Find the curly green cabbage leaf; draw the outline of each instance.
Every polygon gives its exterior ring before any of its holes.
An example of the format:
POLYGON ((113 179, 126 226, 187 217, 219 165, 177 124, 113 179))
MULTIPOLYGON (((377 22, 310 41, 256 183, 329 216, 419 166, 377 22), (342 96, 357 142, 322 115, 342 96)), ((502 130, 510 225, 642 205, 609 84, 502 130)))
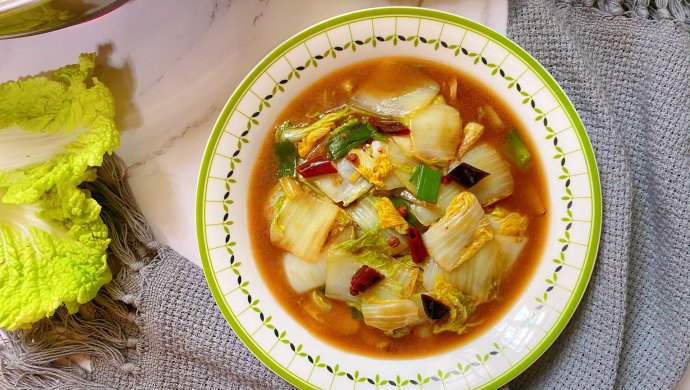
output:
POLYGON ((85 172, 91 167, 101 165, 104 154, 113 152, 119 145, 119 135, 115 127, 113 98, 107 87, 92 76, 95 65, 95 54, 81 54, 78 64, 67 66, 53 72, 50 77, 38 77, 8 82, 0 84, 0 188, 7 188, 2 200, 6 203, 25 204, 36 202, 47 191, 56 186, 74 187, 83 181, 85 172))
MULTIPOLYGON (((85 202, 81 199, 75 200, 88 208, 81 210, 80 216, 70 219, 61 210, 52 208, 56 204, 63 204, 57 191, 51 191, 43 201, 29 205, 13 205, 0 202, 0 327, 10 330, 29 327, 33 323, 51 315, 64 303, 69 312, 74 313, 79 309, 79 305, 93 299, 100 287, 112 280, 106 259, 106 250, 109 243, 107 227, 99 218, 100 208, 96 202, 85 202), (63 221, 48 216, 52 214, 63 215, 63 221)), ((80 198, 76 191, 69 196, 80 198)))
POLYGON ((79 63, 54 71, 50 77, 38 77, 0 84, 0 327, 10 330, 30 327, 32 323, 49 316, 64 303, 69 312, 76 312, 80 305, 94 298, 100 287, 112 280, 105 253, 109 243, 107 228, 100 218, 100 207, 88 192, 78 187, 82 182, 96 180, 94 167, 102 163, 103 155, 117 149, 119 136, 114 123, 114 105, 112 96, 106 87, 91 76, 95 65, 95 54, 80 55, 79 63))

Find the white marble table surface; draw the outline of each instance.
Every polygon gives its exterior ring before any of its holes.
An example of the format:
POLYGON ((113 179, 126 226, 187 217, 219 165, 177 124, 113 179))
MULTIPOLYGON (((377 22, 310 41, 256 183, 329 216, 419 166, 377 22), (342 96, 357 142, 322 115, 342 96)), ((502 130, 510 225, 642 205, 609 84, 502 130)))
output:
MULTIPOLYGON (((97 75, 113 89, 118 111, 116 120, 123 137, 118 153, 128 164, 130 181, 136 198, 160 242, 170 245, 200 267, 195 230, 195 194, 198 171, 206 142, 216 118, 230 94, 247 72, 267 53, 285 39, 316 22, 345 12, 369 7, 397 5, 429 7, 455 13, 484 24, 505 34, 507 19, 507 0, 174 0, 133 0, 120 9, 88 23, 43 35, 0 41, 0 82, 53 69, 74 62, 81 52, 99 52, 100 68, 97 75)), ((690 379, 688 374, 679 388, 690 389, 690 379)))

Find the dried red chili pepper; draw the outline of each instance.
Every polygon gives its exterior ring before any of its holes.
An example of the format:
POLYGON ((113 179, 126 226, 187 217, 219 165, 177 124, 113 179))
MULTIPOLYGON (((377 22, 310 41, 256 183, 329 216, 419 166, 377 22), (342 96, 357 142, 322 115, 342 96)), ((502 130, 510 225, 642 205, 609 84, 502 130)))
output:
POLYGON ((330 160, 323 159, 308 161, 298 166, 296 169, 304 178, 306 178, 328 174, 337 172, 337 170, 330 160))
POLYGON ((366 265, 364 265, 356 271, 351 280, 350 293, 353 297, 367 290, 385 278, 385 276, 379 272, 372 268, 366 265))
POLYGON ((418 228, 408 228, 407 233, 409 244, 410 249, 413 262, 419 263, 425 260, 429 255, 419 232, 418 228))

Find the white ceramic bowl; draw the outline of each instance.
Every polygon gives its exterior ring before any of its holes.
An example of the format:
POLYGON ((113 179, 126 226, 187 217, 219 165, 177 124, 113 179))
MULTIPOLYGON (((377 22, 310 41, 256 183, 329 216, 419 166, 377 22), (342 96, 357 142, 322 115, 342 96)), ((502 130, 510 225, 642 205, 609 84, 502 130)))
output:
POLYGON ((207 280, 221 310, 236 333, 261 361, 289 382, 300 388, 496 388, 518 375, 541 355, 561 332, 577 307, 588 282, 596 256, 601 223, 601 200, 599 180, 593 153, 583 126, 570 102, 552 77, 526 52, 503 36, 479 24, 447 13, 417 8, 382 8, 355 12, 330 19, 307 29, 284 42, 257 65, 232 94, 213 130, 203 159, 198 186, 197 205, 198 240, 207 280), (277 117, 292 99, 315 81, 335 70, 360 61, 386 56, 413 56, 429 58, 472 75, 504 99, 519 117, 544 166, 548 190, 549 229, 542 256, 530 281, 506 315, 489 330, 467 343, 452 350, 427 357, 389 360, 353 355, 324 343, 304 329, 276 302, 253 262, 246 225, 249 177, 259 149, 277 117))

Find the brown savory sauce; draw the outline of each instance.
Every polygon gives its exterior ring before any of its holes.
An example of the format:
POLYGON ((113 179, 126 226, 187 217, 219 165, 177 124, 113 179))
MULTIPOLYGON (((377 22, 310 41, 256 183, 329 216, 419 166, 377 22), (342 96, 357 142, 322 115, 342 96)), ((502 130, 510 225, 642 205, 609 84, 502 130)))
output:
MULTIPOLYGON (((460 335, 450 332, 434 335, 428 325, 417 326, 407 336, 396 338, 385 336, 382 331, 365 325, 361 320, 352 318, 350 308, 343 302, 330 300, 333 310, 313 315, 317 310, 308 293, 298 294, 293 291, 288 282, 282 266, 283 250, 272 245, 269 236, 270 221, 266 219, 264 209, 269 195, 277 182, 276 173, 277 165, 273 150, 273 127, 269 129, 253 171, 250 186, 248 224, 254 257, 265 282, 281 305, 299 322, 319 338, 341 349, 364 355, 388 358, 407 358, 436 354, 465 343, 493 326, 511 306, 529 280, 540 256, 547 227, 547 216, 534 211, 541 202, 533 197, 548 198, 541 162, 533 152, 531 167, 524 173, 512 167, 516 190, 514 194, 496 205, 528 215, 530 220, 527 235, 529 242, 510 271, 502 280, 498 299, 478 306, 467 323, 479 323, 460 335)), ((508 106, 488 89, 470 76, 431 61, 400 57, 394 61, 419 67, 426 74, 442 85, 441 92, 449 103, 460 112, 463 124, 473 120, 478 122, 478 108, 486 104, 494 108, 505 125, 501 128, 492 127, 491 121, 479 121, 487 127, 482 140, 498 147, 505 133, 512 128, 522 132, 522 125, 508 106), (457 78, 457 104, 451 104, 448 85, 452 78, 457 78)), ((288 120, 295 124, 313 122, 318 114, 345 103, 350 96, 351 90, 361 79, 368 76, 381 60, 374 60, 356 64, 333 73, 318 81, 295 99, 279 117, 274 126, 288 120)), ((389 80, 381 80, 382 84, 406 82, 404 75, 390 75, 389 80)), ((523 136, 524 141, 529 144, 529 137, 523 136)))

